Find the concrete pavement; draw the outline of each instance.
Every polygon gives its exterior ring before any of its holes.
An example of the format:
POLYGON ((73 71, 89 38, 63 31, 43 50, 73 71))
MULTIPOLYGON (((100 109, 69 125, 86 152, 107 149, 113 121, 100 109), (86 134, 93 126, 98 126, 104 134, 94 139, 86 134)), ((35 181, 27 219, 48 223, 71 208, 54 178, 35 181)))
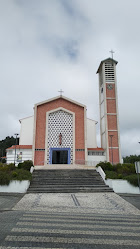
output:
POLYGON ((21 196, 14 196, 12 201, 12 195, 5 197, 0 196, 0 200, 2 198, 9 199, 9 203, 5 201, 5 209, 4 206, 4 200, 0 207, 1 210, 0 215, 0 230, 2 231, 0 234, 0 249, 25 249, 29 248, 40 249, 46 248, 50 249, 67 248, 80 249, 84 248, 109 249, 122 249, 129 248, 134 249, 140 247, 140 211, 130 204, 114 193, 90 193, 86 194, 79 193, 75 194, 26 194, 22 199, 21 196), (11 207, 11 211, 6 211, 6 207, 11 207), (14 199, 16 205, 13 207, 14 199), (10 198, 11 200, 11 206, 10 203, 10 198))
POLYGON ((140 210, 140 194, 119 194, 119 196, 123 198, 125 200, 133 205, 140 210))

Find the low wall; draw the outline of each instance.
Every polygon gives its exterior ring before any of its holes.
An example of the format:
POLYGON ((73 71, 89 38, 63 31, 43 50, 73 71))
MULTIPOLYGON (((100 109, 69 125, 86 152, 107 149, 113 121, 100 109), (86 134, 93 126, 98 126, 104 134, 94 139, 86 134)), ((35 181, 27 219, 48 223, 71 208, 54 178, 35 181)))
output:
POLYGON ((107 185, 114 190, 115 193, 123 193, 136 194, 140 194, 140 190, 139 187, 136 187, 131 184, 126 180, 118 179, 105 179, 106 177, 106 175, 102 168, 100 166, 96 168, 96 171, 100 174, 106 185, 107 185))
POLYGON ((115 179, 108 179, 106 180, 105 181, 106 185, 107 185, 112 188, 113 188, 114 192, 119 193, 123 193, 136 194, 140 194, 140 190, 139 187, 136 187, 130 184, 127 180, 115 179))
POLYGON ((26 193, 26 192, 29 187, 30 183, 30 181, 26 180, 22 181, 14 180, 13 181, 12 180, 8 186, 6 185, 4 185, 0 186, 0 192, 15 193, 26 193))

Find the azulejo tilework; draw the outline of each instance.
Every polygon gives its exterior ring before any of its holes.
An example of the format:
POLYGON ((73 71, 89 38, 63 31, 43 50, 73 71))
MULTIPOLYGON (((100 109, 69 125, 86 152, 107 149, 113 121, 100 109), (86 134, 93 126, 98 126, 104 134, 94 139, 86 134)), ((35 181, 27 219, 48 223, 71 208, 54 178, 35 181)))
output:
POLYGON ((53 112, 48 115, 48 148, 47 159, 47 163, 49 163, 50 153, 50 148, 70 148, 70 162, 72 165, 73 161, 73 115, 63 110, 59 110, 54 112, 53 112), (59 142, 59 138, 60 132, 62 135, 62 142, 60 146, 59 142))

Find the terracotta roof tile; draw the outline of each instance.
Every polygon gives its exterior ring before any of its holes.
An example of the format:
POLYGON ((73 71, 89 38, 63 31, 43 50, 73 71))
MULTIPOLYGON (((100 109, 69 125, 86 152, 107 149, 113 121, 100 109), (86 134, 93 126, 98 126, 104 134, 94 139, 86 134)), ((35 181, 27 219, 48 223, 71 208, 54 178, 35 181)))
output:
POLYGON ((97 148, 99 147, 95 148, 89 148, 86 150, 99 151, 104 151, 104 149, 102 148, 97 148))
MULTIPOLYGON (((32 149, 32 145, 16 145, 16 149, 32 149)), ((12 145, 12 146, 6 149, 6 150, 10 150, 15 149, 15 145, 12 145)))

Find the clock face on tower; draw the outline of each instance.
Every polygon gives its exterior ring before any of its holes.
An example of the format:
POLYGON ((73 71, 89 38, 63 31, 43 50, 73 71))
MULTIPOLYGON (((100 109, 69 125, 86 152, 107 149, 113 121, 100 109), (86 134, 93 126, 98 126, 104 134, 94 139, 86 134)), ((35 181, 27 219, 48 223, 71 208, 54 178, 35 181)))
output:
POLYGON ((112 84, 108 84, 107 87, 107 89, 112 90, 113 89, 113 85, 112 84))

